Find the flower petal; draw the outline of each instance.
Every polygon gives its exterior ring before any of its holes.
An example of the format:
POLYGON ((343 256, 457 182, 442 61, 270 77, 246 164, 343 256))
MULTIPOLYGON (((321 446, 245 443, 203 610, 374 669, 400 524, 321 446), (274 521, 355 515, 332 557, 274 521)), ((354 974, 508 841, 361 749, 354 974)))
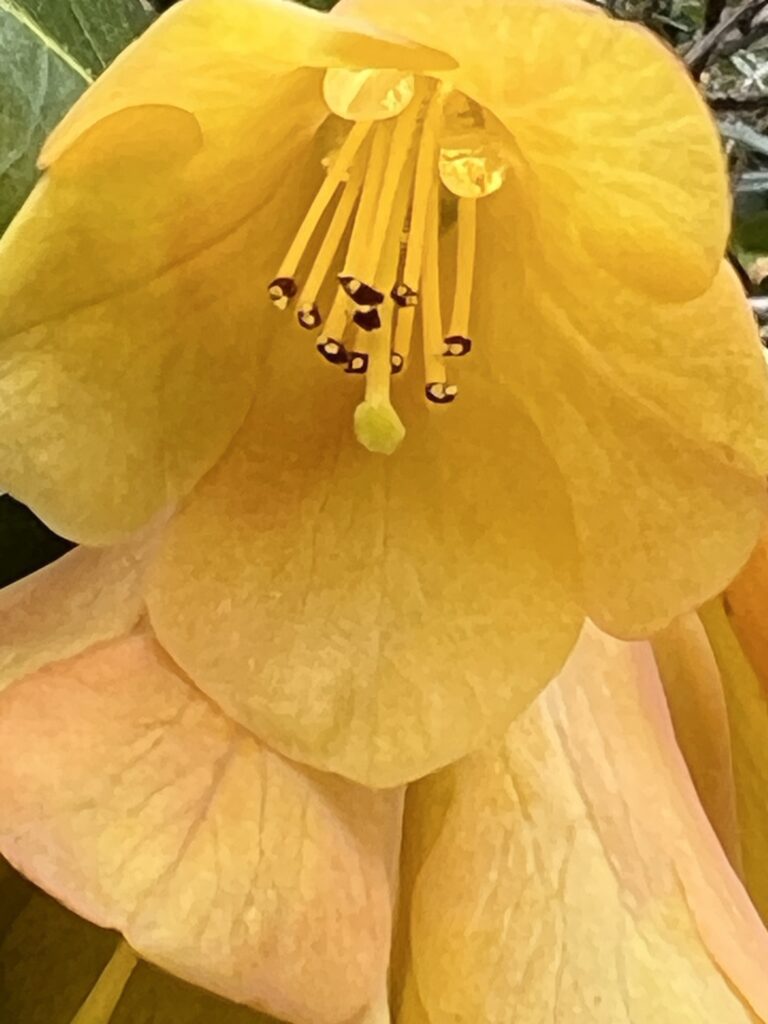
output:
POLYGON ((768 470, 768 391, 766 370, 753 319, 732 270, 724 264, 710 291, 686 304, 654 304, 623 287, 574 252, 557 267, 534 253, 516 228, 513 198, 489 199, 479 241, 483 257, 476 293, 478 350, 485 343, 500 386, 510 390, 528 410, 568 484, 578 537, 586 613, 606 630, 625 636, 645 635, 724 589, 746 560, 757 538, 766 507, 764 475, 768 470))
POLYGON ((42 157, 49 171, 0 244, 0 399, 5 413, 0 448, 0 483, 63 535, 94 545, 118 541, 188 490, 217 459, 241 423, 257 388, 258 340, 270 327, 266 289, 322 175, 322 142, 312 134, 328 114, 321 97, 319 68, 297 68, 289 60, 362 62, 395 61, 401 66, 451 66, 452 61, 410 43, 388 40, 358 24, 350 27, 281 0, 234 0, 223 7, 213 0, 187 0, 155 25, 100 78, 54 133, 42 157), (272 55, 261 53, 268 40, 272 55))
MULTIPOLYGON (((434 70, 455 68, 454 58, 357 19, 330 17, 288 0, 228 0, 223 7, 219 0, 189 0, 167 12, 124 52, 66 116, 50 136, 41 155, 41 164, 47 168, 88 128, 106 116, 123 108, 147 104, 171 104, 196 114, 203 122, 222 114, 233 98, 233 87, 238 84, 244 91, 239 100, 258 98, 259 88, 299 68, 347 67, 352 68, 398 68, 404 70, 434 70)), ((284 110, 273 119, 285 122, 284 110)))
POLYGON ((701 611, 701 617, 716 658, 723 682, 732 740, 733 762, 745 883, 764 920, 768 922, 768 819, 766 812, 766 792, 768 785, 768 690, 766 677, 755 673, 748 659, 749 648, 742 649, 740 642, 742 634, 733 630, 720 600, 710 602, 701 611))
POLYGON ((700 801, 734 869, 740 874, 742 867, 740 837, 728 712, 721 675, 702 623, 694 612, 677 619, 653 638, 652 644, 657 666, 669 707, 677 741, 684 756, 700 801))
POLYGON ((288 357, 302 342, 288 335, 276 339, 274 363, 258 405, 228 455, 196 490, 187 508, 173 521, 152 576, 147 601, 160 642, 210 697, 267 743, 291 757, 378 787, 418 777, 483 744, 490 730, 498 733, 559 669, 577 634, 581 622, 573 597, 574 547, 570 513, 559 477, 532 426, 499 390, 476 378, 472 394, 444 415, 426 409, 421 395, 396 397, 409 434, 394 456, 373 456, 353 437, 354 383, 307 353, 288 357))
POLYGON ((298 1023, 346 1021, 377 993, 388 959, 391 894, 387 867, 397 822, 398 793, 374 794, 334 778, 307 773, 266 749, 218 713, 180 676, 150 636, 138 633, 43 669, 6 690, 0 701, 0 848, 12 863, 71 908, 100 925, 118 928, 141 956, 194 983, 298 1023))
MULTIPOLYGON (((54 134, 42 158, 49 171, 0 245, 0 400, 5 412, 0 452, 0 482, 63 535, 88 543, 111 543, 141 525, 159 508, 185 493, 222 452, 242 420, 257 388, 258 340, 271 316, 265 291, 323 173, 313 133, 328 113, 321 99, 319 68, 299 68, 285 61, 319 39, 317 53, 337 62, 359 47, 367 63, 373 37, 287 3, 240 0, 222 6, 212 0, 189 0, 161 19, 88 92, 54 134), (284 60, 263 56, 252 40, 261 28, 284 60)), ((425 61, 424 51, 406 44, 375 41, 384 59, 425 61)))
POLYGON ((502 745, 415 785, 406 816, 405 842, 416 850, 420 865, 411 902, 410 969, 400 1021, 516 1023, 583 1020, 604 1024, 743 1024, 768 1018, 768 983, 765 972, 768 938, 701 811, 675 742, 649 647, 613 641, 589 628, 559 678, 510 729, 502 745), (421 809, 441 817, 422 824, 421 809))
POLYGON ((147 561, 156 539, 156 531, 152 530, 136 538, 130 544, 106 550, 75 549, 53 563, 0 591, 0 689, 47 664, 79 653, 94 644, 109 640, 128 631, 144 613, 142 582, 147 561))
POLYGON ((538 242, 553 253, 583 246, 591 259, 627 283, 660 298, 679 300, 704 292, 717 271, 729 231, 729 205, 724 160, 713 119, 679 59, 645 28, 607 17, 591 5, 553 0, 425 0, 417 4, 407 0, 341 0, 335 11, 362 16, 385 28, 393 28, 424 44, 441 48, 456 58, 460 66, 447 80, 491 110, 509 130, 514 141, 513 172, 525 186, 525 206, 535 212, 538 242))
POLYGON ((763 530, 758 544, 740 574, 731 582, 726 592, 726 605, 733 630, 768 695, 768 631, 765 627, 766 613, 768 606, 768 523, 763 530))

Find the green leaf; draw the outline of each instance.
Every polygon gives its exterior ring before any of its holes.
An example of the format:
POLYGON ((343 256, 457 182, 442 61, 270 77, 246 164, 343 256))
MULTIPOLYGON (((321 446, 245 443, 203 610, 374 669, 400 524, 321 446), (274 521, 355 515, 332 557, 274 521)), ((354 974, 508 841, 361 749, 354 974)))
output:
POLYGON ((120 51, 148 25, 153 17, 139 0, 0 0, 0 233, 6 227, 32 187, 37 177, 35 161, 44 139, 80 94, 120 51))

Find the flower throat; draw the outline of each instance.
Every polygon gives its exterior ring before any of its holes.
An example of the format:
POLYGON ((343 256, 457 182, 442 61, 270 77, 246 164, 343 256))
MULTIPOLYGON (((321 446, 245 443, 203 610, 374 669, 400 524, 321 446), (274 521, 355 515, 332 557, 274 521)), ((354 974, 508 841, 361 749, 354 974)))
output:
POLYGON ((338 149, 327 162, 327 172, 268 290, 276 307, 284 310, 295 300, 298 323, 307 330, 318 331, 317 350, 330 363, 365 378, 365 395, 354 416, 355 436, 370 451, 391 454, 406 434, 390 399, 391 378, 409 367, 416 317, 420 317, 425 396, 432 404, 445 405, 455 400, 459 388, 447 380, 446 361, 471 352, 470 317, 475 257, 477 200, 498 190, 504 182, 507 166, 499 137, 487 128, 485 111, 467 97, 427 80, 393 71, 352 71, 333 69, 326 72, 323 90, 328 110, 353 123, 338 149), (444 333, 440 297, 439 246, 441 184, 457 198, 456 280, 448 330, 444 333), (325 316, 317 301, 323 284, 338 265, 336 293, 325 316), (326 226, 307 273, 299 283, 298 267, 324 219, 326 226))

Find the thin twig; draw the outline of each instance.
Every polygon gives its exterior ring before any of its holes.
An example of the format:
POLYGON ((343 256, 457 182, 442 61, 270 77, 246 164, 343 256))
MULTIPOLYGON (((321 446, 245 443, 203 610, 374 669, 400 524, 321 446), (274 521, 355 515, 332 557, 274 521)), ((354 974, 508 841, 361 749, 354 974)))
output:
POLYGON ((768 171, 748 171, 742 173, 732 185, 734 191, 741 194, 750 193, 768 193, 768 171))
POLYGON ((719 42, 728 32, 735 25, 744 17, 753 11, 757 11, 766 4, 768 0, 744 0, 741 4, 733 8, 728 8, 716 25, 700 39, 692 44, 684 55, 684 59, 694 77, 698 77, 705 66, 710 55, 716 48, 719 42))
POLYGON ((756 153, 768 156, 768 136, 763 135, 748 125, 738 121, 719 121, 720 132, 724 137, 740 143, 756 153))
POLYGON ((754 111, 758 112, 768 110, 768 96, 740 96, 729 94, 723 94, 706 97, 710 107, 716 111, 724 111, 735 110, 747 112, 754 111))

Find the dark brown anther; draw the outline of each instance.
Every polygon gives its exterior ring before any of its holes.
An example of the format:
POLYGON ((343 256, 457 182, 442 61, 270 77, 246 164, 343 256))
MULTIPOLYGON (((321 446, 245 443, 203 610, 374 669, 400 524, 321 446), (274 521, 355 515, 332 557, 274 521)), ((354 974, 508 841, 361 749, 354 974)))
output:
POLYGON ((355 324, 363 330, 369 332, 381 328, 381 319, 377 308, 371 308, 357 310, 353 315, 352 319, 355 324))
POLYGON ((302 305, 298 310, 297 317, 299 324, 306 329, 310 330, 318 328, 322 324, 322 319, 318 308, 315 303, 302 305))
POLYGON ((445 347, 443 355, 449 357, 461 357, 466 355, 471 351, 472 345, 471 339, 460 335, 453 335, 448 337, 444 341, 445 347))
POLYGON ((441 382, 432 382, 425 385, 425 395, 428 400, 436 404, 447 404, 455 400, 458 392, 458 387, 441 382))
POLYGON ((419 297, 418 293, 407 285, 401 283, 394 286, 390 294, 394 302, 401 308, 418 306, 419 297))
POLYGON ((358 305, 367 307, 379 305, 384 301, 384 294, 380 291, 365 283, 353 277, 345 275, 339 275, 338 280, 346 294, 358 305))
POLYGON ((345 372, 352 374, 365 374, 368 368, 369 356, 365 353, 353 351, 348 353, 348 358, 345 372))
POLYGON ((297 286, 295 280, 290 277, 277 277, 268 285, 268 292, 270 297, 274 303, 284 309, 289 300, 295 296, 297 292, 297 286))
POLYGON ((330 363, 334 365, 346 365, 349 360, 349 354, 342 343, 332 338, 326 338, 318 343, 316 347, 319 353, 330 363))
POLYGON ((401 353, 396 352, 392 352, 390 357, 391 369, 391 373, 394 375, 399 374, 404 369, 404 359, 401 353))

